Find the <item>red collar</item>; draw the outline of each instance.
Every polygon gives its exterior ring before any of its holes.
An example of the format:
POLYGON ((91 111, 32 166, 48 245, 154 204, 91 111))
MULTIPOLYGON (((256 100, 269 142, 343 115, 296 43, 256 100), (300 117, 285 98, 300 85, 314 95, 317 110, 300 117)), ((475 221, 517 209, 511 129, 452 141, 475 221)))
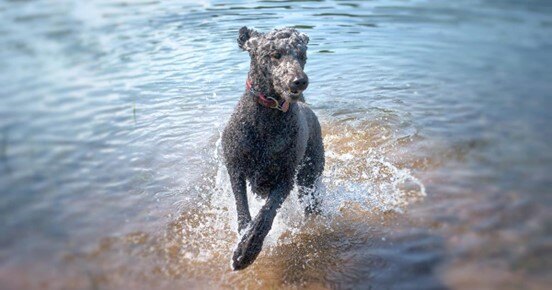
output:
POLYGON ((283 112, 287 112, 289 108, 289 103, 286 99, 281 102, 277 102, 279 101, 274 98, 270 97, 266 97, 263 93, 256 93, 252 88, 251 82, 250 79, 247 79, 246 84, 246 89, 252 93, 254 95, 258 97, 257 102, 265 107, 279 110, 283 112))

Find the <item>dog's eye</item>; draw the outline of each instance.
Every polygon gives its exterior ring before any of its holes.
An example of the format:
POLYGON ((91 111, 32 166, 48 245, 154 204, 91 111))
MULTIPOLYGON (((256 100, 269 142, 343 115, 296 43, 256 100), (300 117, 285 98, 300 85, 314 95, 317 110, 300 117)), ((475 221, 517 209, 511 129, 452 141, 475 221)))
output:
POLYGON ((275 52, 277 53, 273 53, 272 56, 271 54, 272 58, 276 59, 280 59, 281 58, 281 54, 279 52, 275 52))

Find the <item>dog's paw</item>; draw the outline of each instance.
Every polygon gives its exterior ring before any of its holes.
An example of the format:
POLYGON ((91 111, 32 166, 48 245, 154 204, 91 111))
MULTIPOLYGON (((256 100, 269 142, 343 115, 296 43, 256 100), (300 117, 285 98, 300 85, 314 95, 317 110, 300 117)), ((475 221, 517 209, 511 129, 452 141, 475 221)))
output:
POLYGON ((232 266, 233 270, 240 270, 244 269, 253 263, 259 254, 261 252, 264 238, 264 236, 259 234, 250 227, 248 227, 241 236, 239 242, 234 250, 232 260, 232 266))

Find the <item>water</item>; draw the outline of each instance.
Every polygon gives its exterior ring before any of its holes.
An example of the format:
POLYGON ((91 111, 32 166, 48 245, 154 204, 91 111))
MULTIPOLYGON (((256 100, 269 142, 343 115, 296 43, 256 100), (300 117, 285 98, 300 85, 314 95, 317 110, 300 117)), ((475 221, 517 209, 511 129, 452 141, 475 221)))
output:
MULTIPOLYGON (((551 282, 550 173, 552 169, 551 127, 552 5, 549 1, 385 1, 202 1, 183 3, 145 1, 5 1, 0 3, 0 281, 3 289, 174 289, 204 288, 475 289, 546 289, 551 282), (245 24, 263 31, 293 25, 310 36, 307 72, 312 83, 304 94, 322 122, 327 162, 323 183, 324 217, 304 220, 295 193, 286 202, 258 260, 244 272, 230 272, 231 250, 237 240, 235 210, 220 154, 220 133, 244 87, 249 57, 236 47, 237 30, 245 24)), ((254 210, 263 203, 252 197, 254 210)))

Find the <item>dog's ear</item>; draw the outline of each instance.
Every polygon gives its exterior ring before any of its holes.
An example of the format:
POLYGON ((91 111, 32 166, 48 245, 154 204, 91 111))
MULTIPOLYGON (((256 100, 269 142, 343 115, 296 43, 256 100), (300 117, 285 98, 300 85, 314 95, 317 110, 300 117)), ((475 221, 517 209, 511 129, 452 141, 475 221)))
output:
POLYGON ((308 35, 304 33, 300 33, 299 35, 300 39, 304 42, 305 45, 309 43, 309 39, 310 40, 308 35))
POLYGON ((262 34, 252 29, 250 29, 245 26, 241 28, 240 27, 239 34, 237 40, 238 44, 240 48, 246 51, 249 51, 257 45, 257 38, 262 34))

